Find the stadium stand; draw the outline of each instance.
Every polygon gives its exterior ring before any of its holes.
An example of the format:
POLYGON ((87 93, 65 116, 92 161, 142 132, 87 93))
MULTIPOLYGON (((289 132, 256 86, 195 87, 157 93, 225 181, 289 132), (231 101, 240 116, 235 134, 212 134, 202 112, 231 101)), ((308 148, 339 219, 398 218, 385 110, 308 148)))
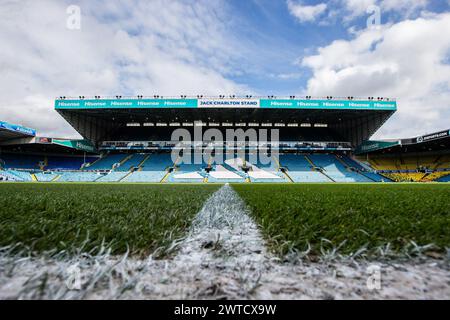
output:
POLYGON ((112 170, 114 165, 121 165, 126 161, 127 161, 130 156, 131 155, 121 154, 107 154, 102 157, 96 161, 94 162, 89 166, 84 169, 87 170, 91 171, 96 170, 112 170))
POLYGON ((317 167, 322 170, 323 174, 327 175, 330 179, 336 182, 372 182, 372 180, 354 171, 352 171, 344 166, 335 155, 331 154, 312 154, 308 156, 308 157, 313 164, 317 167))
POLYGON ((61 175, 55 173, 49 172, 39 172, 41 173, 36 173, 35 176, 37 180, 37 181, 42 182, 49 182, 53 181, 58 177, 61 175))
POLYGON ((446 174, 448 175, 443 176, 436 180, 439 182, 450 182, 450 174, 446 174))
POLYGON ((140 182, 144 183, 145 182, 149 182, 154 183, 161 182, 166 175, 168 173, 164 171, 136 171, 129 175, 120 181, 123 182, 140 182))
POLYGON ((207 176, 204 169, 209 165, 204 162, 201 154, 197 155, 197 160, 202 163, 198 164, 194 163, 196 159, 196 154, 191 154, 178 158, 175 164, 174 169, 167 179, 167 182, 184 183, 198 183, 203 182, 207 176))
MULTIPOLYGON (((64 157, 50 156, 43 160, 46 162, 45 169, 48 170, 80 170, 84 163, 85 163, 85 159, 83 157, 64 157)), ((94 157, 87 157, 86 160, 87 163, 91 163, 98 159, 94 157)))
POLYGON ((281 166, 287 169, 287 174, 290 179, 294 182, 332 182, 332 180, 318 171, 315 171, 313 165, 307 160, 306 155, 297 154, 280 154, 279 158, 281 166))
POLYGON ((447 181, 450 170, 450 131, 446 130, 411 139, 376 141, 368 140, 397 110, 396 99, 369 99, 337 98, 285 97, 233 98, 231 102, 223 97, 179 99, 175 98, 127 97, 126 104, 134 107, 120 107, 115 99, 90 98, 86 99, 60 98, 55 101, 55 110, 65 118, 84 139, 80 140, 55 139, 37 136, 35 130, 0 122, 0 179, 9 181, 70 182, 159 182, 163 183, 194 182, 216 183, 233 182, 269 183, 284 182, 344 182, 447 181), (193 152, 214 146, 214 156, 197 163, 179 158, 172 162, 171 150, 180 150, 180 141, 182 147, 193 152), (260 127, 269 132, 277 128, 276 140, 270 141, 267 132, 256 140, 245 134, 234 138, 227 135, 229 129, 237 131, 259 131, 260 127), (200 127, 201 131, 213 129, 219 137, 209 138, 204 131, 203 140, 178 139, 171 136, 177 128, 194 138, 200 127), (252 155, 259 150, 267 150, 269 146, 276 149, 280 156, 267 163, 252 155), (93 108, 89 102, 101 102, 102 108, 93 108), (225 161, 220 161, 217 152, 225 152, 225 161), (248 106, 244 108, 230 106, 231 104, 248 106))
POLYGON ((24 169, 31 170, 36 169, 36 170, 40 169, 40 163, 44 163, 45 159, 45 156, 26 155, 26 156, 19 154, 7 154, 3 153, 0 157, 4 164, 4 168, 11 169, 24 169))
POLYGON ((436 171, 426 175, 425 176, 422 180, 423 181, 429 182, 434 181, 441 181, 441 178, 443 178, 446 176, 450 175, 450 171, 436 171))
POLYGON ((110 173, 106 174, 95 180, 95 182, 118 182, 122 180, 128 173, 129 172, 120 171, 114 172, 116 171, 111 171, 110 173))
POLYGON ((123 182, 160 182, 169 174, 168 169, 174 166, 173 164, 170 153, 152 153, 154 154, 149 154, 145 157, 145 161, 141 163, 139 168, 121 180, 123 182))
POLYGON ((149 155, 141 153, 136 153, 138 154, 133 154, 123 163, 115 170, 120 171, 129 171, 133 169, 134 168, 139 168, 140 165, 146 160, 149 155))
POLYGON ((33 181, 31 174, 28 172, 16 170, 12 170, 8 169, 9 170, 2 170, 1 169, 0 174, 4 179, 2 180, 11 181, 16 181, 29 182, 33 181))
POLYGON ((208 178, 208 182, 215 183, 236 183, 245 182, 245 178, 232 170, 230 170, 221 165, 216 164, 209 173, 208 178))
POLYGON ((95 172, 63 172, 58 180, 58 182, 93 182, 102 177, 101 175, 95 172))

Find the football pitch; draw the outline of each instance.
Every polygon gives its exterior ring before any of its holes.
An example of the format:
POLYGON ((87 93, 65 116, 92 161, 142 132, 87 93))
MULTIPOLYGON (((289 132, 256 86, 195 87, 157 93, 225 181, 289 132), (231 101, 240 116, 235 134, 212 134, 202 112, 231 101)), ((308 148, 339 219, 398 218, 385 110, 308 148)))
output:
MULTIPOLYGON (((310 255, 318 255, 328 250, 338 249, 342 253, 351 255, 360 250, 373 253, 390 251, 395 252, 409 251, 432 244, 431 251, 444 252, 450 245, 450 184, 233 184, 233 188, 248 206, 249 212, 259 227, 270 249, 280 255, 292 252, 305 252, 310 255)), ((101 247, 108 247, 117 255, 128 251, 136 255, 148 254, 158 249, 161 254, 170 253, 173 242, 184 237, 193 219, 205 202, 222 185, 216 184, 148 184, 16 183, 0 184, 0 247, 16 246, 18 250, 26 249, 35 252, 52 251, 80 252, 93 252, 101 247)))

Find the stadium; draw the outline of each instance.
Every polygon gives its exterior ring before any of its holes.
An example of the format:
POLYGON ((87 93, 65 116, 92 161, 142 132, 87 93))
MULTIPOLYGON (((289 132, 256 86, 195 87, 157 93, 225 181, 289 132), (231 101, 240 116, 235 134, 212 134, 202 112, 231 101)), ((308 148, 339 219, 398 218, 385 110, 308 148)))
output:
MULTIPOLYGON (((157 319, 217 318, 220 308, 239 318, 256 309, 265 318, 288 319, 306 308, 297 300, 449 300, 450 294, 450 164, 449 89, 450 37, 450 13, 444 1, 333 0, 183 1, 39 1, 9 1, 1 7, 0 94, 0 301, 23 300, 171 300, 143 305, 157 319)), ((313 303, 314 314, 331 308, 319 308, 313 303)), ((135 306, 121 310, 129 313, 135 306)))
POLYGON ((0 179, 7 181, 64 182, 203 183, 247 183, 372 182, 415 181, 448 181, 450 172, 449 131, 408 139, 393 141, 371 141, 370 137, 395 113, 397 106, 395 99, 379 98, 355 99, 351 97, 344 99, 329 97, 318 99, 310 97, 298 98, 293 97, 285 98, 220 97, 210 98, 182 96, 178 98, 147 97, 123 98, 118 96, 113 99, 96 97, 73 99, 62 97, 55 100, 55 110, 85 139, 75 140, 40 137, 35 130, 2 122, 0 137, 0 179), (188 140, 172 140, 177 128, 188 134, 188 140), (250 136, 261 131, 277 132, 277 138, 250 136), (270 161, 263 163, 257 153, 264 154, 270 161), (228 137, 226 131, 242 132, 228 137), (204 135, 212 130, 210 138, 204 135), (194 161, 198 154, 201 161, 194 161), (199 139, 194 131, 200 131, 199 139), (177 150, 178 156, 171 156, 177 150))
POLYGON ((449 288, 441 280, 447 276, 445 255, 449 245, 448 186, 450 175, 450 139, 448 130, 407 139, 377 141, 369 139, 397 111, 397 100, 386 98, 283 98, 224 97, 122 97, 89 99, 82 96, 77 99, 61 97, 55 100, 55 110, 84 138, 77 140, 41 136, 33 129, 4 122, 0 123, 0 170, 3 231, 0 237, 0 262, 16 271, 5 274, 0 285, 0 297, 36 299, 43 294, 46 299, 216 299, 300 299, 304 298, 325 299, 331 296, 344 299, 403 298, 439 298, 447 294, 449 288), (371 291, 362 276, 377 260, 386 270, 393 261, 406 258, 399 269, 389 271, 386 290, 371 291), (424 282, 412 287, 406 281, 412 273, 424 282), (336 272, 348 268, 340 284, 336 284, 336 272), (68 285, 66 280, 74 269, 76 278, 68 285), (309 277, 313 268, 321 277, 309 277), (37 257, 23 261, 23 255, 37 257), (436 289, 428 292, 430 282, 436 289), (45 286, 43 293, 35 288, 45 286), (437 262, 430 267, 430 258, 437 262), (288 262, 275 263, 278 258, 288 262), (332 281, 332 287, 322 281, 332 281))

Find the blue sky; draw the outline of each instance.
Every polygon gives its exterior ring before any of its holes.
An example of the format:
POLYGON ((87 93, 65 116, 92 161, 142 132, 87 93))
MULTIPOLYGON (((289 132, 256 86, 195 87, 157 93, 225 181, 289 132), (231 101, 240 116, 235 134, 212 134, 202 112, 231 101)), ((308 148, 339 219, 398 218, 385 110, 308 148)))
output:
POLYGON ((0 41, 4 44, 0 53, 0 69, 3 75, 0 81, 0 119, 37 128, 41 134, 56 136, 77 136, 54 110, 52 102, 55 96, 102 95, 154 95, 177 96, 181 94, 217 95, 222 94, 345 96, 388 96, 398 98, 399 112, 376 134, 374 138, 395 138, 413 136, 450 127, 450 34, 443 30, 450 30, 450 0, 211 0, 60 0, 20 1, 0 0, 0 41), (80 29, 71 29, 66 26, 73 13, 66 11, 72 4, 80 9, 80 29), (375 11, 379 10, 381 21, 379 26, 368 28, 367 23, 375 11))
MULTIPOLYGON (((259 94, 266 94, 285 95, 296 94, 306 88, 306 82, 311 76, 310 70, 298 65, 297 62, 304 56, 316 52, 317 48, 324 46, 337 39, 349 40, 353 38, 353 34, 349 32, 350 27, 359 30, 366 28, 368 14, 361 15, 349 21, 343 21, 350 15, 349 11, 342 7, 338 1, 328 3, 328 10, 335 10, 340 14, 329 18, 326 13, 313 22, 301 23, 290 13, 285 1, 261 0, 255 0, 245 1, 233 0, 228 2, 235 23, 231 28, 241 42, 246 43, 254 50, 254 55, 247 61, 249 68, 244 70, 244 74, 237 76, 229 76, 232 80, 249 86, 259 94)), ((429 1, 426 6, 414 11, 408 18, 416 18, 425 9, 436 13, 449 11, 449 5, 444 0, 429 1)), ((405 19, 401 12, 392 10, 381 13, 381 24, 400 22, 405 19)), ((313 1, 293 1, 303 5, 317 5, 324 2, 318 0, 313 1)))

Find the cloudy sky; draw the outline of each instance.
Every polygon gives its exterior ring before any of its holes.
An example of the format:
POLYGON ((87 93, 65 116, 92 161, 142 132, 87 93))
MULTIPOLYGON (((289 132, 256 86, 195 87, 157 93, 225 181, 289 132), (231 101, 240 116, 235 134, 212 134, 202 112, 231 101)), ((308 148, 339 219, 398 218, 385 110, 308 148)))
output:
POLYGON ((223 94, 343 96, 384 96, 397 98, 399 111, 373 138, 403 138, 450 128, 450 0, 193 0, 189 1, 161 0, 70 0, 0 0, 0 119, 36 128, 41 135, 72 137, 78 136, 52 108, 55 96, 102 95, 167 95, 193 94, 216 95, 223 94), (67 10, 73 4, 81 9, 80 29, 74 28, 72 11, 67 10))

